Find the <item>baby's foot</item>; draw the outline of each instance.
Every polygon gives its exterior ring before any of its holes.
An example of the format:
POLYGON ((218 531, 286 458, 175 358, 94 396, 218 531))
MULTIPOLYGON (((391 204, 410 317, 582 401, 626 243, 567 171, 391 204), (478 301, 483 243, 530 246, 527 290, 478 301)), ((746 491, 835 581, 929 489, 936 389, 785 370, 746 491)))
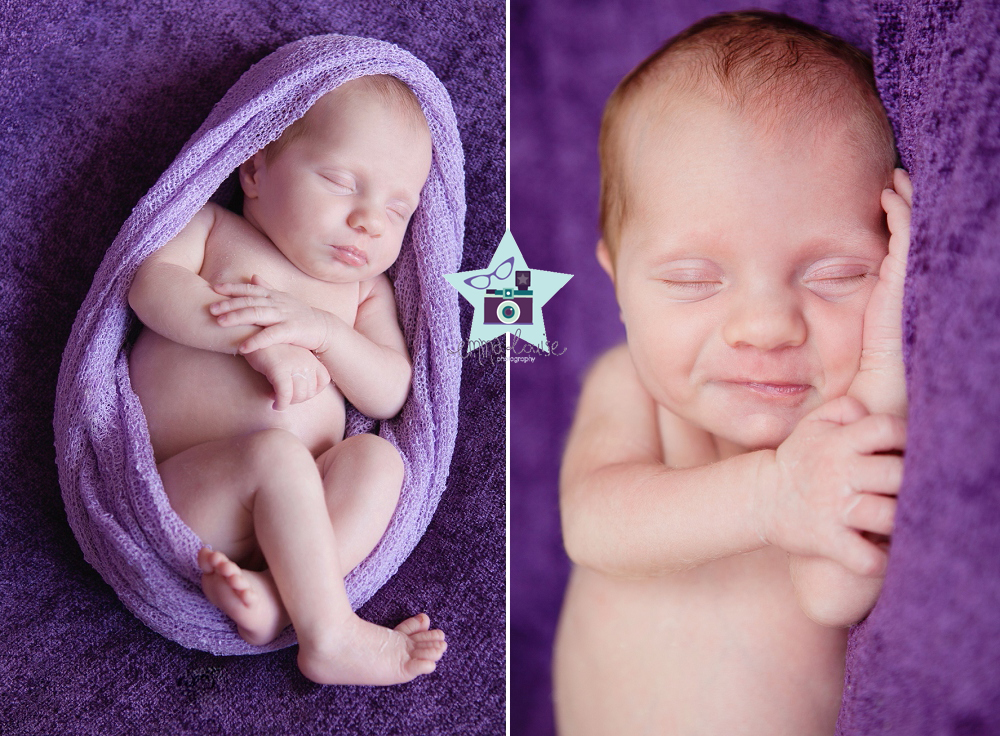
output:
POLYGON ((392 630, 366 622, 352 614, 338 631, 328 632, 330 641, 320 646, 303 640, 301 634, 298 664, 303 674, 311 680, 323 684, 388 685, 407 682, 420 675, 432 672, 447 647, 442 630, 429 630, 430 618, 422 613, 404 621, 392 630))
POLYGON ((242 638, 252 645, 259 646, 269 643, 290 623, 271 576, 267 571, 261 573, 244 570, 234 563, 222 552, 204 548, 199 551, 198 561, 203 574, 202 583, 203 591, 208 599, 234 621, 242 638))

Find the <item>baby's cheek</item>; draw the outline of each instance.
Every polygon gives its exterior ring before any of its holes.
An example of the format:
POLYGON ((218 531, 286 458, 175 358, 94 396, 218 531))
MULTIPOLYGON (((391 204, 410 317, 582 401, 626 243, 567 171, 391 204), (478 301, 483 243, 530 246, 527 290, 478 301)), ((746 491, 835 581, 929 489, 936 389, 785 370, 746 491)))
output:
POLYGON ((822 391, 825 401, 845 395, 860 367, 862 327, 862 318, 837 320, 832 324, 828 325, 820 341, 820 356, 825 379, 822 391))

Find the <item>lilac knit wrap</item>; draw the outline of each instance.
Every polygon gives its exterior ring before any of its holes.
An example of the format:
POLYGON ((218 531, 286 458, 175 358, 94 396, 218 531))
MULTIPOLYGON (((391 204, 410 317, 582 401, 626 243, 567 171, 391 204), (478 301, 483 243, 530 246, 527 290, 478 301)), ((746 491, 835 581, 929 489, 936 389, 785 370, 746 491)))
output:
MULTIPOLYGON (((400 450, 407 470, 399 504, 379 545, 345 580, 349 597, 356 610, 392 576, 423 536, 445 487, 457 431, 461 344, 457 294, 441 276, 460 270, 465 211, 463 156, 453 109, 445 87, 421 61, 392 44, 365 38, 330 35, 306 38, 278 49, 241 76, 133 211, 106 254, 78 314, 62 360, 57 389, 54 425, 59 478, 69 522, 86 558, 134 614, 154 630, 184 646, 223 655, 257 653, 295 644, 291 628, 265 647, 253 647, 240 639, 232 622, 203 597, 196 557, 202 543, 171 509, 156 468, 145 418, 129 382, 126 338, 136 318, 127 305, 128 288, 139 265, 151 253, 175 236, 242 162, 278 136, 322 95, 356 77, 377 74, 394 75, 410 86, 420 101, 433 138, 433 163, 399 258, 391 270, 401 322, 413 362, 412 392, 399 417, 380 423, 380 434, 400 450)), ((373 421, 350 409, 347 434, 371 430, 373 421)))

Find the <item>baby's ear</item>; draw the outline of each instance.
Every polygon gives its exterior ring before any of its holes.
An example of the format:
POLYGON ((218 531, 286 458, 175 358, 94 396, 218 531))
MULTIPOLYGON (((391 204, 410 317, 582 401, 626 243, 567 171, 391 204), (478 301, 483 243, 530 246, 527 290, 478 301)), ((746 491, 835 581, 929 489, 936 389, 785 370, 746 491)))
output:
POLYGON ((614 286, 615 282, 614 263, 609 248, 603 238, 598 241, 596 249, 596 256, 599 263, 602 268, 609 277, 614 286))
POLYGON ((239 166, 239 178, 242 189, 246 198, 253 199, 258 196, 258 190, 257 181, 264 159, 264 151, 262 150, 256 153, 249 159, 239 166))

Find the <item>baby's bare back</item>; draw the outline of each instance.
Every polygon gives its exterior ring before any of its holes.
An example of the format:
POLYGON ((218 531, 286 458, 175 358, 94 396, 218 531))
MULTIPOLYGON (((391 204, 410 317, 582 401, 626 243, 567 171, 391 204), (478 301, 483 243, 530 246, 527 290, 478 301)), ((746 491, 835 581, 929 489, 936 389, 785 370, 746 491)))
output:
MULTIPOLYGON (((282 428, 296 435, 317 456, 343 438, 345 423, 344 398, 332 383, 310 400, 292 405, 280 412, 273 409, 273 390, 267 379, 251 367, 243 356, 205 350, 177 343, 143 327, 129 358, 131 386, 139 397, 148 425, 157 463, 201 443, 244 435, 269 428, 282 428)), ((297 269, 258 231, 239 216, 218 207, 215 225, 205 245, 205 260, 199 275, 211 284, 249 282, 254 274, 316 307, 332 312, 352 326, 357 312, 359 284, 331 284, 311 278, 297 269)))
MULTIPOLYGON (((608 734, 832 734, 840 705, 847 630, 820 626, 804 615, 795 598, 786 552, 773 546, 687 565, 659 574, 622 570, 618 576, 602 570, 608 559, 583 548, 577 520, 565 527, 567 516, 600 486, 582 492, 573 463, 599 463, 592 457, 604 451, 610 463, 631 454, 670 468, 696 468, 722 460, 711 436, 655 405, 638 380, 626 350, 619 348, 605 356, 587 379, 562 469, 564 528, 571 556, 586 563, 574 566, 561 614, 555 654, 555 699, 560 732, 569 736, 608 734), (611 448, 618 442, 629 451, 621 457, 611 448)), ((615 559, 641 556, 645 531, 632 526, 616 547, 625 547, 615 559)), ((617 529, 628 516, 612 520, 608 511, 600 535, 604 540, 617 539, 617 529)), ((725 513, 740 513, 737 489, 733 489, 725 513)), ((729 522, 717 517, 707 524, 721 529, 729 522)), ((622 496, 618 503, 638 503, 635 496, 622 496)), ((587 468, 583 475, 600 474, 601 468, 587 468)))

